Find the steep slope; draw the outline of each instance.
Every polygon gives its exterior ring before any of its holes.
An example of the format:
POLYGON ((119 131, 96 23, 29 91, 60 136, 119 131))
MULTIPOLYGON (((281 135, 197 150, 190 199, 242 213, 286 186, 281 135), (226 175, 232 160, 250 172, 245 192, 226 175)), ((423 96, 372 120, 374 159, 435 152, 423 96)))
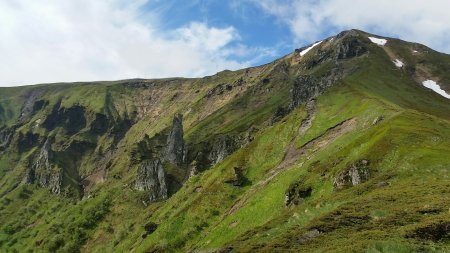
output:
POLYGON ((270 64, 238 71, 227 71, 199 79, 130 80, 109 82, 43 85, 0 89, 0 245, 2 251, 101 252, 197 251, 338 252, 361 251, 378 252, 449 251, 450 196, 448 172, 450 167, 450 100, 423 86, 422 81, 433 80, 450 94, 450 57, 421 45, 350 30, 300 49, 270 64))

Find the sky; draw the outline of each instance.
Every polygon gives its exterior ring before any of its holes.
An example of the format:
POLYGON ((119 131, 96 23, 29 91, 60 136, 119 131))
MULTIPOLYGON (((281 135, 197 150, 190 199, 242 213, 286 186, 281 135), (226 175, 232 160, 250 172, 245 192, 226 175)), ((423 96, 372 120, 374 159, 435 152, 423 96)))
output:
POLYGON ((345 30, 354 28, 377 34, 421 43, 441 52, 450 53, 450 0, 444 0, 189 0, 0 0, 0 86, 14 86, 41 83, 107 80, 136 78, 199 77, 213 74, 226 69, 232 70, 264 64, 302 47, 345 30))

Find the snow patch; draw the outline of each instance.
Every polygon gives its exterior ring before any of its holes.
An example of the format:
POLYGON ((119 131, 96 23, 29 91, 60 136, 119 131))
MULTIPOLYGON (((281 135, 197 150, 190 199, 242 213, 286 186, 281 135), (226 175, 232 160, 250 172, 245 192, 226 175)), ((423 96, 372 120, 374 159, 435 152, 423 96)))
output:
POLYGON ((450 95, 445 92, 447 91, 442 90, 438 84, 435 81, 431 80, 427 80, 422 82, 423 86, 424 86, 434 91, 442 96, 446 97, 446 98, 450 99, 450 95))
POLYGON ((394 63, 396 67, 401 68, 404 66, 404 63, 398 59, 396 59, 392 62, 394 63))
POLYGON ((418 51, 416 50, 411 51, 414 53, 418 53, 418 51))
POLYGON ((300 52, 300 56, 303 56, 316 46, 320 44, 322 41, 320 41, 316 43, 300 52))
POLYGON ((372 42, 378 45, 383 46, 387 43, 387 40, 386 39, 382 39, 373 37, 368 37, 372 42))

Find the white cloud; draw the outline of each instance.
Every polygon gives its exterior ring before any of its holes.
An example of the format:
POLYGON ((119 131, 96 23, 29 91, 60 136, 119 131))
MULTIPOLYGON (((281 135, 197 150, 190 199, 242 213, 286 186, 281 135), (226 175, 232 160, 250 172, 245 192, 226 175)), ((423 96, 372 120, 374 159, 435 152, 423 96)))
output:
POLYGON ((450 52, 450 16, 448 12, 450 8, 450 1, 446 0, 333 0, 249 0, 256 4, 267 13, 275 16, 288 25, 298 41, 312 41, 320 39, 324 32, 335 32, 345 29, 355 28, 384 35, 398 36, 403 39, 423 43, 439 50, 450 52))
POLYGON ((69 1, 47 0, 38 1, 28 0, 1 0, 0 5, 0 86, 6 86, 48 82, 122 79, 140 77, 151 78, 175 76, 183 76, 190 77, 211 74, 224 69, 236 69, 249 65, 251 61, 229 60, 236 54, 240 54, 241 48, 239 44, 240 36, 234 27, 216 28, 204 23, 190 23, 185 26, 168 31, 160 30, 158 14, 150 12, 142 13, 140 8, 148 1, 144 0, 85 0, 69 1))

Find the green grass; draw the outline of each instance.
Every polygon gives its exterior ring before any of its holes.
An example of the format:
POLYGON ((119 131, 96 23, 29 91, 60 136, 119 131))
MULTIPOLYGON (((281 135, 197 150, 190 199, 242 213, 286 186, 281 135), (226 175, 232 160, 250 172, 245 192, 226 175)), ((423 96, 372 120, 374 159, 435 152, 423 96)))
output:
MULTIPOLYGON (((94 185, 83 198, 51 195, 47 189, 22 184, 23 175, 41 147, 33 147, 21 153, 12 147, 0 154, 0 252, 148 252, 154 250, 172 252, 211 251, 232 247, 235 252, 442 252, 450 250, 449 242, 428 240, 412 236, 417 229, 450 220, 449 204, 450 102, 417 84, 406 71, 395 68, 384 49, 371 43, 367 45, 371 53, 363 57, 346 61, 342 67, 357 66, 356 71, 337 83, 317 98, 317 110, 311 128, 301 137, 297 130, 307 114, 303 105, 295 109, 282 119, 272 124, 271 119, 275 109, 289 105, 292 82, 298 74, 324 75, 333 67, 334 61, 308 70, 302 69, 302 64, 289 66, 290 57, 260 67, 237 71, 226 71, 200 79, 179 79, 147 80, 148 87, 127 87, 121 82, 109 82, 43 85, 0 90, 0 126, 12 126, 20 115, 24 94, 35 88, 46 89, 41 98, 50 101, 48 106, 32 115, 15 131, 37 133, 41 140, 54 135, 56 157, 71 182, 65 184, 75 187, 77 177, 85 178, 106 168, 105 181, 94 185), (167 200, 145 205, 146 195, 133 189, 137 168, 131 156, 136 145, 147 135, 151 138, 167 132, 175 113, 183 113, 185 138, 188 148, 214 141, 217 136, 244 137, 252 127, 257 130, 253 141, 242 147, 218 164, 187 180, 181 188, 167 200), (63 109, 82 105, 85 109, 86 127, 73 134, 68 134, 63 124, 50 131, 35 124, 38 119, 45 119, 60 98, 63 109), (362 159, 370 160, 370 179, 362 184, 337 191, 333 189, 334 178, 351 164, 362 159), (283 159, 287 147, 293 143, 298 149, 312 140, 325 141, 331 136, 333 140, 322 147, 311 145, 299 159, 268 181, 264 182, 283 159), (123 136, 117 137, 112 133, 95 134, 90 129, 96 113, 104 113, 113 126, 130 119, 134 123, 123 136), (295 181, 312 188, 311 196, 298 206, 284 207, 286 189, 295 181), (205 98, 208 91, 221 84, 233 84, 241 78, 245 81, 241 89, 236 87, 220 96, 205 98), (248 183, 239 188, 224 182, 233 176, 233 167, 241 168, 248 183), (356 123, 351 131, 333 137, 333 127, 353 117, 356 123), (156 222, 159 228, 144 239, 144 224, 156 222), (80 150, 69 152, 67 148, 73 143, 80 143, 80 150), (321 232, 318 237, 308 239, 306 235, 315 229, 321 232), (383 120, 374 125, 374 120, 381 116, 383 120), (237 202, 239 207, 230 211, 237 202)), ((417 56, 411 55, 411 44, 393 39, 388 48, 411 66, 421 62, 435 75, 447 81, 448 56, 432 52, 417 56)), ((179 181, 184 176, 179 169, 166 167, 179 181)), ((153 148, 165 141, 154 137, 153 148)), ((12 142, 13 147, 20 142, 16 136, 12 142)))

